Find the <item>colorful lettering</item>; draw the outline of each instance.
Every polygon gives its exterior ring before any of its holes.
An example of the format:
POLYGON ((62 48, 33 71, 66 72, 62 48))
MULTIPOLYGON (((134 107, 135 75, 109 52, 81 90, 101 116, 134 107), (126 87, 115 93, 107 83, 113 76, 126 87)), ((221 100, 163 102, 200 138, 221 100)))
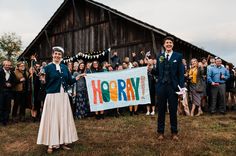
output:
POLYGON ((139 100, 139 90, 138 92, 140 79, 139 77, 136 78, 136 82, 135 84, 134 78, 131 78, 132 85, 134 89, 136 98, 136 100, 139 100))
POLYGON ((126 81, 126 90, 128 101, 130 101, 132 96, 132 100, 136 100, 135 99, 135 97, 133 89, 131 82, 130 78, 129 80, 128 78, 126 81))
POLYGON ((126 101, 127 101, 127 96, 124 90, 126 88, 126 84, 124 80, 120 79, 118 79, 118 93, 119 101, 122 101, 122 97, 123 97, 123 100, 126 101))
POLYGON ((110 96, 109 87, 109 83, 107 81, 103 81, 101 84, 102 95, 104 102, 110 102, 110 96))
POLYGON ((97 81, 97 86, 96 88, 95 81, 96 80, 92 80, 92 84, 93 94, 94 98, 93 96, 94 102, 94 104, 97 104, 98 103, 97 99, 99 99, 100 103, 103 103, 102 96, 101 87, 100 89, 101 84, 100 86, 100 80, 97 81))
POLYGON ((115 81, 110 81, 110 86, 109 84, 110 88, 110 97, 112 101, 117 102, 118 100, 118 94, 117 96, 118 89, 117 82, 115 81))

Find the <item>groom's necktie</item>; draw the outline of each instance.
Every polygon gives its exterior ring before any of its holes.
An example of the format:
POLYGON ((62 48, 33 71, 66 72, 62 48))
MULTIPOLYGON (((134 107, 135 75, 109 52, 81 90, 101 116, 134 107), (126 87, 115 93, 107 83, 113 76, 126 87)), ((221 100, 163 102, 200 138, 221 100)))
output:
POLYGON ((169 61, 169 54, 166 55, 166 60, 169 61))

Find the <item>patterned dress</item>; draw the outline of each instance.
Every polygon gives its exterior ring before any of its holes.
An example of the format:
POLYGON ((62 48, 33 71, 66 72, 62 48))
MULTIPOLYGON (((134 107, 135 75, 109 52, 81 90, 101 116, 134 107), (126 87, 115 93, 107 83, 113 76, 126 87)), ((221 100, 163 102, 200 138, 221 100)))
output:
MULTIPOLYGON (((89 104, 87 92, 86 82, 84 77, 81 77, 77 82, 75 86, 76 94, 75 103, 76 107, 75 116, 79 119, 83 118, 87 116, 88 116, 89 110, 89 104)), ((76 78, 77 75, 81 74, 81 72, 76 72, 73 74, 76 78)))
MULTIPOLYGON (((196 79, 196 82, 193 82, 192 79, 189 86, 192 98, 190 99, 192 99, 192 103, 197 106, 200 106, 201 104, 201 100, 204 93, 204 91, 202 92, 197 92, 196 87, 197 84, 200 79, 202 79, 204 72, 205 71, 200 68, 192 68, 191 70, 190 68, 189 75, 195 75, 196 79)), ((205 82, 201 84, 204 85, 203 88, 207 88, 205 86, 205 82)))

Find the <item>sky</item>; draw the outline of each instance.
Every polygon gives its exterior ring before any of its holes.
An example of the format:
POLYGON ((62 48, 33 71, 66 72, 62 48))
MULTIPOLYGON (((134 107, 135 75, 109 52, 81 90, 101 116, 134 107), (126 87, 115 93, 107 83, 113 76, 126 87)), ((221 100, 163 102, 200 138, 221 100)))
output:
MULTIPOLYGON (((135 18, 143 21, 172 34, 182 39, 208 51, 236 65, 236 8, 235 10, 236 0, 95 0, 135 18)), ((14 32, 21 37, 23 44, 23 49, 27 47, 32 40, 34 39, 64 0, 0 0, 0 35, 6 32, 14 32)))

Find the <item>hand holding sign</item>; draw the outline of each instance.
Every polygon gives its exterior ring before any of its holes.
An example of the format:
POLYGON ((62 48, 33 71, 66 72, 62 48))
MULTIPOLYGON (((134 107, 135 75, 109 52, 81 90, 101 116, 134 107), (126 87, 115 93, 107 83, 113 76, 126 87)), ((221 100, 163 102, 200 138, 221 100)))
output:
POLYGON ((81 74, 77 76, 76 75, 76 80, 78 80, 82 77, 85 77, 86 75, 86 73, 83 73, 81 74))

